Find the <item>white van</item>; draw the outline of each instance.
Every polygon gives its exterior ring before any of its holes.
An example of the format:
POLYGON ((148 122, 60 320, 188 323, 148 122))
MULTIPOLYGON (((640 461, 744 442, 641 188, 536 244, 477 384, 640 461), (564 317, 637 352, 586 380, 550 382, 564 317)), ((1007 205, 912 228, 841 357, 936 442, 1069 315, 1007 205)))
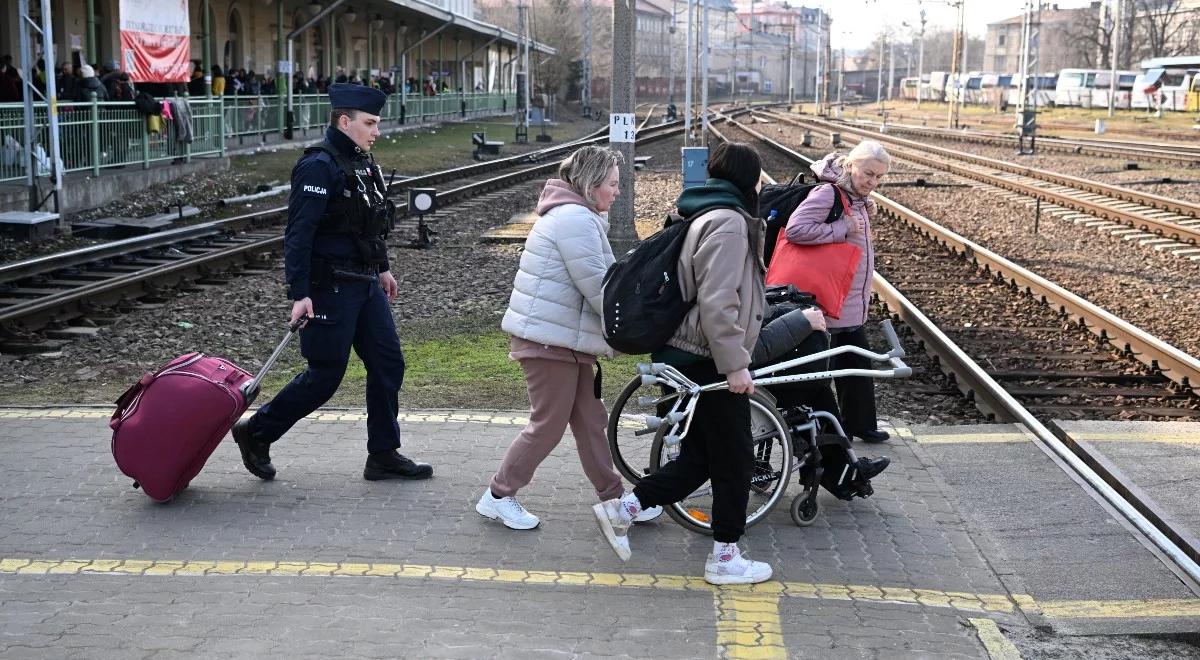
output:
POLYGON ((933 71, 929 74, 928 83, 922 100, 929 100, 941 102, 946 101, 946 91, 949 75, 947 71, 933 71))
POLYGON ((1055 105, 1061 107, 1081 107, 1088 108, 1093 107, 1092 95, 1094 90, 1094 81, 1096 76, 1104 71, 1097 69, 1062 69, 1059 74, 1055 92, 1055 105))
MULTIPOLYGON (((1139 74, 1135 71, 1117 71, 1117 78, 1116 92, 1114 108, 1119 109, 1130 109, 1135 82, 1139 74)), ((1094 79, 1091 101, 1093 107, 1108 108, 1112 75, 1112 71, 1105 71, 1097 74, 1094 79)))
MULTIPOLYGON (((1049 74, 1038 77, 1028 76, 1028 86, 1033 93, 1034 101, 1038 107, 1045 107, 1054 105, 1057 82, 1058 78, 1057 74, 1049 74)), ((1014 75, 1011 79, 1008 94, 1008 104, 1017 106, 1021 103, 1020 75, 1014 75)))

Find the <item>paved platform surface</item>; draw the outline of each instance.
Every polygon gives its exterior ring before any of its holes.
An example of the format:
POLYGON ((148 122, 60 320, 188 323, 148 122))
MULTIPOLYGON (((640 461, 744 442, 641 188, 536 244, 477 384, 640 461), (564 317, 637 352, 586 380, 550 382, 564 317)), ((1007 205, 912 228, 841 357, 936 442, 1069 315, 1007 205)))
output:
MULTIPOLYGON (((1002 499, 1009 468, 1036 476, 1033 483, 1053 492, 1052 474, 1037 475, 1046 457, 1027 451, 971 464, 963 457, 981 447, 1018 449, 1017 443, 958 443, 942 429, 905 431, 893 442, 860 450, 890 456, 894 466, 876 480, 876 496, 845 503, 823 494, 821 516, 811 528, 795 527, 783 505, 743 539, 752 555, 775 566, 775 580, 755 587, 710 588, 701 578, 711 539, 689 533, 665 517, 632 531, 633 559, 622 564, 600 539, 589 508, 595 500, 567 439, 542 466, 521 501, 544 520, 538 531, 516 532, 480 517, 472 508, 508 444, 525 420, 519 413, 432 412, 403 414, 407 454, 435 464, 435 478, 419 482, 367 482, 361 479, 366 421, 358 411, 327 412, 303 421, 272 450, 280 477, 263 483, 243 471, 233 442, 222 443, 202 474, 172 503, 160 506, 133 489, 112 463, 105 409, 0 410, 0 641, 0 658, 352 657, 955 658, 1017 657, 1034 642, 1032 628, 1102 621, 1144 625, 1200 621, 1200 601, 1082 491, 1062 487, 1063 506, 1030 499, 1027 509, 1004 518, 1011 526, 987 526, 988 500, 1002 499), (1118 555, 1054 563, 1075 571, 1061 581, 1031 560, 1057 562, 1051 543, 1070 524, 1065 543, 1117 549, 1118 555)), ((1167 653, 1184 655, 1198 647, 1170 642, 1167 653)), ((987 433, 994 426, 954 432, 987 433)))
POLYGON ((1200 627, 1197 593, 1155 557, 1151 544, 1132 532, 1132 526, 1080 484, 1066 477, 1055 461, 1036 446, 1032 435, 1015 425, 996 425, 988 427, 915 427, 910 431, 919 457, 927 461, 947 490, 947 495, 967 521, 969 531, 1010 593, 1029 595, 1035 601, 1055 605, 1025 610, 1037 622, 1063 632, 1096 633, 1196 632, 1200 627), (1122 600, 1161 601, 1165 606, 1148 617, 1130 616, 1122 600), (1191 603, 1176 610, 1171 602, 1191 603))
POLYGON ((1134 422, 1056 421, 1056 425, 1068 433, 1075 442, 1085 443, 1113 468, 1131 481, 1152 500, 1156 508, 1173 526, 1181 529, 1192 545, 1200 547, 1200 437, 1200 424, 1181 422, 1134 422))

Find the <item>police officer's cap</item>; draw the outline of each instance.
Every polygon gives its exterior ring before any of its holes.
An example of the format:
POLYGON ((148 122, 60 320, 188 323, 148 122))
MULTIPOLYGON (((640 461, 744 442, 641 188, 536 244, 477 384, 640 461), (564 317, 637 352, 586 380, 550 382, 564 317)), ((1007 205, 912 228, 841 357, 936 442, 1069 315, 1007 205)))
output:
POLYGON ((380 115, 386 100, 387 95, 381 90, 357 84, 343 83, 335 83, 330 86, 328 91, 332 109, 350 109, 362 111, 374 115, 380 115))

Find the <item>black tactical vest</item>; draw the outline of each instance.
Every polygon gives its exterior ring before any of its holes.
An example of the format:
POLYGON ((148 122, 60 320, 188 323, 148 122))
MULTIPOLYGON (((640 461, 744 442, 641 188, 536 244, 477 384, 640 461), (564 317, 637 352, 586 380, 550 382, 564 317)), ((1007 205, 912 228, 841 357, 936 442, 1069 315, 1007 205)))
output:
POLYGON ((358 249, 361 265, 383 269, 387 263, 386 250, 386 236, 394 226, 395 206, 387 197, 387 187, 378 168, 370 161, 357 162, 340 153, 326 141, 305 149, 305 154, 322 151, 330 155, 341 169, 344 179, 343 194, 329 197, 325 211, 318 223, 317 234, 347 233, 352 235, 358 249))

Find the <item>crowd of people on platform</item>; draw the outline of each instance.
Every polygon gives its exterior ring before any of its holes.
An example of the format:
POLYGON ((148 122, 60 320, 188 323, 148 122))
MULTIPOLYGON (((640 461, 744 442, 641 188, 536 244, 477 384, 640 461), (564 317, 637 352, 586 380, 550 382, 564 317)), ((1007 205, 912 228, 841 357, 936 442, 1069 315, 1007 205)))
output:
MULTIPOLYGON (((276 96, 280 91, 276 77, 269 69, 263 73, 240 67, 227 70, 216 64, 211 65, 207 82, 203 65, 194 61, 190 79, 185 83, 134 83, 127 72, 122 70, 116 60, 96 64, 63 62, 56 67, 55 80, 57 96, 60 102, 117 101, 132 101, 139 90, 157 97, 176 96, 186 94, 197 97, 209 95, 206 84, 211 84, 211 96, 276 96)), ((376 75, 339 66, 332 77, 309 69, 307 73, 293 73, 291 77, 294 94, 325 94, 332 83, 346 83, 375 88, 389 95, 401 91, 395 80, 398 76, 386 71, 376 75)), ((24 85, 19 68, 15 66, 11 55, 4 55, 0 60, 0 103, 22 102, 24 98, 24 85)), ((421 80, 409 76, 404 82, 404 93, 431 97, 462 92, 461 87, 452 88, 447 78, 430 75, 421 80)), ((40 58, 32 74, 33 86, 44 94, 46 88, 45 60, 40 58)), ((477 84, 472 92, 485 92, 482 84, 477 84)))
MULTIPOLYGON (((94 98, 99 101, 132 101, 136 93, 136 89, 127 72, 120 70, 118 63, 114 60, 97 66, 81 63, 62 62, 56 68, 54 76, 57 98, 62 102, 88 102, 94 98)), ((26 82, 21 78, 20 70, 13 64, 11 55, 4 55, 0 60, 0 103, 23 102, 26 82)), ((32 71, 31 82, 35 89, 44 94, 47 88, 47 76, 45 59, 39 59, 32 71)))

